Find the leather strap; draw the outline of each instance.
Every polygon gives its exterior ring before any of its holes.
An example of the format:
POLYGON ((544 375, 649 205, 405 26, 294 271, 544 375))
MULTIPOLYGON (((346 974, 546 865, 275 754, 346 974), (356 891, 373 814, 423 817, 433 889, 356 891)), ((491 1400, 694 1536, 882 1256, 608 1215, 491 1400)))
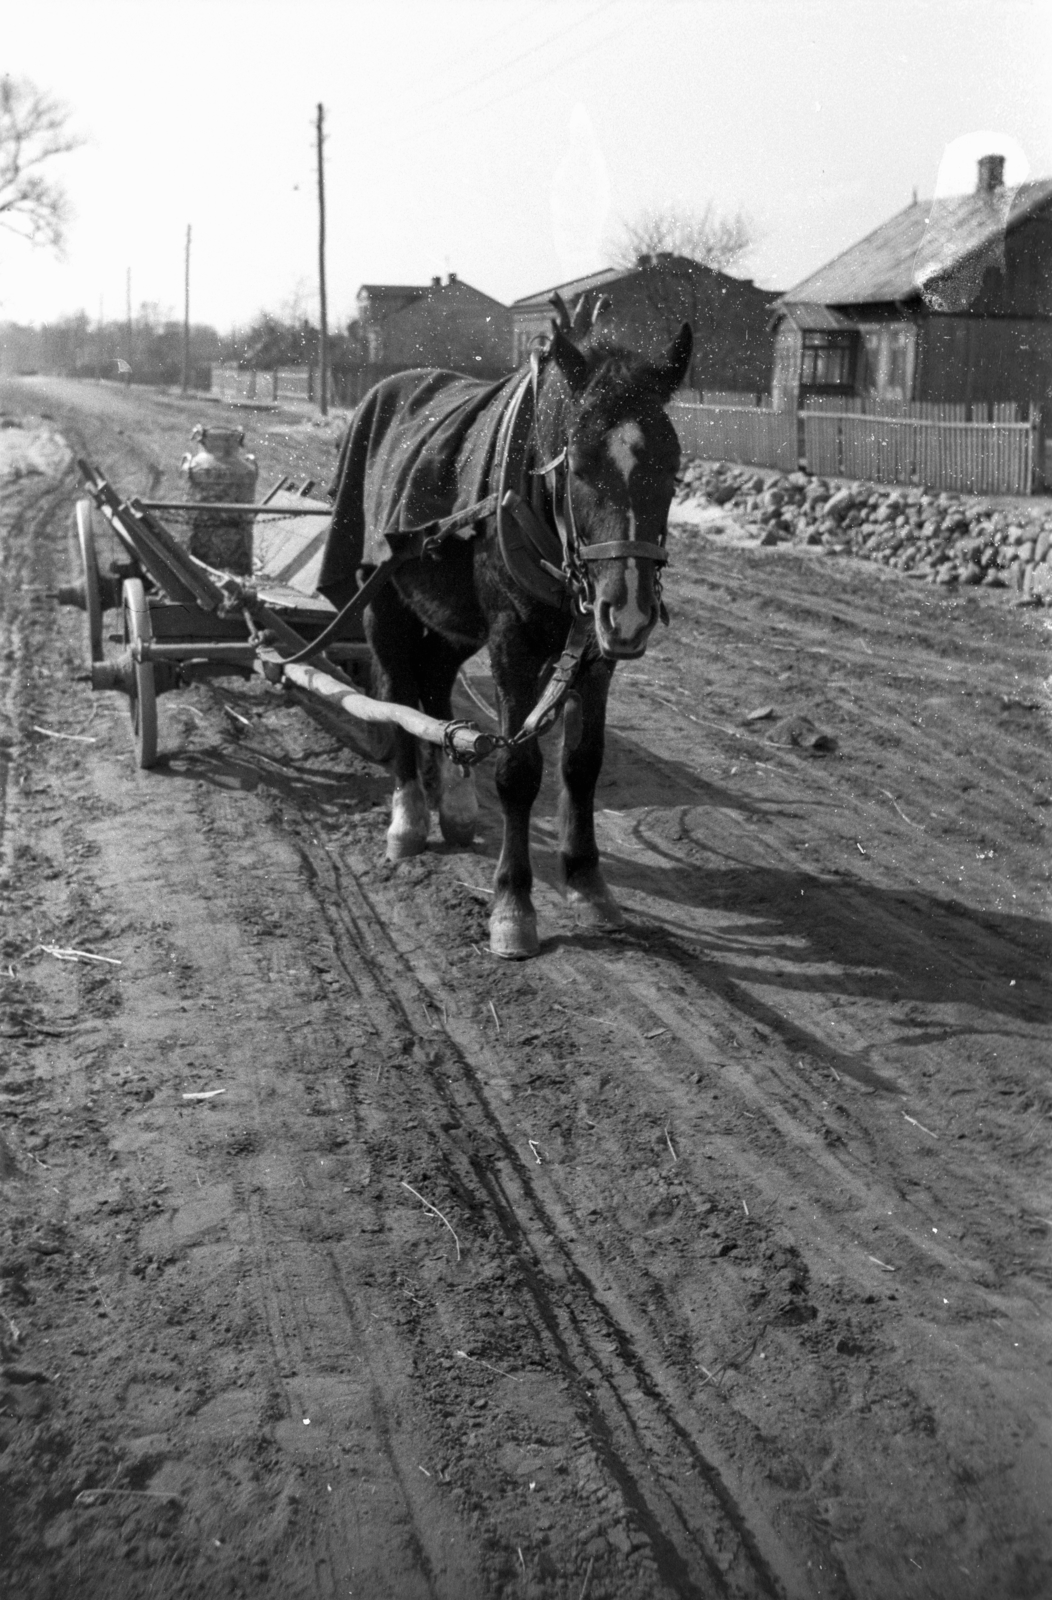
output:
POLYGON ((376 593, 383 588, 395 571, 413 557, 417 552, 403 549, 380 564, 336 616, 315 639, 294 654, 284 659, 290 664, 308 661, 323 651, 327 644, 339 637, 348 623, 359 618, 376 593))
POLYGON ((626 558, 646 559, 661 563, 667 563, 669 556, 664 546, 640 540, 628 540, 582 545, 578 551, 579 558, 586 561, 626 558))
POLYGON ((511 746, 518 745, 549 729, 555 720, 562 703, 576 678, 592 636, 592 620, 590 614, 576 613, 573 619, 566 643, 541 696, 518 732, 507 742, 511 746))

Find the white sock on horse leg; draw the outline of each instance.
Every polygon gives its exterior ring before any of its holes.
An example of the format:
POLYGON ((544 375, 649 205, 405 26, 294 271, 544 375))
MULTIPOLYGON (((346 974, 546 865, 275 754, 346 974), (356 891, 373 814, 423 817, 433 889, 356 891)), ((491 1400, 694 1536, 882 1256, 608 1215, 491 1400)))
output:
POLYGON ((430 813, 420 779, 414 779, 396 788, 392 799, 391 820, 387 834, 386 857, 390 862, 420 854, 426 849, 430 823, 430 813))

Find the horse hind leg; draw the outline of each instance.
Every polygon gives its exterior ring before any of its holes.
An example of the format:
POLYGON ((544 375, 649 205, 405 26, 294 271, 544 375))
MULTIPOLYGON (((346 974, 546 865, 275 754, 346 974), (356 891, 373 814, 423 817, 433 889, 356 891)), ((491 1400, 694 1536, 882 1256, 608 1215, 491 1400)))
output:
POLYGON ((430 826, 430 812, 423 785, 416 773, 400 780, 396 772, 396 787, 392 798, 391 818, 386 837, 386 859, 393 862, 416 856, 426 850, 430 826))
POLYGON ((421 754, 421 771, 424 794, 431 808, 438 811, 441 834, 446 843, 454 847, 467 848, 474 843, 479 807, 473 771, 450 758, 443 750, 430 745, 421 754))
POLYGON ((470 768, 457 764, 443 753, 441 757, 438 801, 439 823, 443 838, 452 847, 469 848, 474 842, 479 811, 479 804, 474 775, 470 768))
MULTIPOLYGON (((373 651, 373 691, 376 699, 412 706, 419 702, 417 660, 423 633, 421 624, 404 605, 391 585, 377 595, 365 616, 366 633, 373 651)), ((418 741, 402 728, 393 729, 392 754, 389 765, 396 781, 386 839, 386 860, 396 862, 425 852, 430 828, 429 806, 419 772, 418 741)))
MULTIPOLYGON (((470 768, 458 763, 436 747, 431 747, 424 752, 421 762, 425 792, 431 804, 438 812, 441 833, 446 843, 457 848, 468 848, 474 843, 479 807, 474 777, 470 768)), ((452 719, 452 690, 457 671, 472 652, 469 647, 457 645, 432 632, 425 636, 420 662, 420 697, 423 710, 445 723, 452 719)))

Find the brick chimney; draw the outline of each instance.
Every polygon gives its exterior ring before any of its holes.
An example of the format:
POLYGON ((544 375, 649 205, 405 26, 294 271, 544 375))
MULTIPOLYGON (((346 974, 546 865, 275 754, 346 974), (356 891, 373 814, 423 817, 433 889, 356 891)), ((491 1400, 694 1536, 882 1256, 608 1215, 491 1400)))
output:
POLYGON ((982 194, 992 194, 1004 187, 1004 173, 1005 157, 1001 154, 989 154, 979 158, 976 192, 982 194))

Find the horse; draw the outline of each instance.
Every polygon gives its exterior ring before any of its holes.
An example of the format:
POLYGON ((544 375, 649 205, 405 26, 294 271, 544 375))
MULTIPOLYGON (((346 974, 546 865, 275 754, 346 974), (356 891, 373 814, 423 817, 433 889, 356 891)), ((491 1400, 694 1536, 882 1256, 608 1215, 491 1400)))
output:
MULTIPOLYGON (((317 587, 339 609, 366 600, 364 626, 372 657, 372 693, 379 699, 414 707, 448 723, 455 677, 465 661, 488 644, 502 736, 494 775, 504 823, 490 921, 490 950, 503 960, 529 959, 540 950, 527 832, 544 765, 536 736, 563 715, 558 853, 564 893, 580 924, 599 930, 624 926, 601 869, 594 828, 594 794, 603 758, 607 697, 616 662, 641 657, 659 617, 668 622, 659 584, 680 445, 665 408, 689 368, 693 334, 686 323, 656 363, 606 340, 556 300, 551 336, 536 341, 528 365, 496 384, 424 368, 395 374, 371 389, 355 411, 344 439, 332 488, 333 512, 317 587)), ((448 747, 425 783, 415 737, 395 728, 390 763, 395 781, 385 855, 393 862, 425 851, 430 827, 429 796, 437 802, 441 834, 450 846, 471 846, 479 809, 473 776, 448 747)))

